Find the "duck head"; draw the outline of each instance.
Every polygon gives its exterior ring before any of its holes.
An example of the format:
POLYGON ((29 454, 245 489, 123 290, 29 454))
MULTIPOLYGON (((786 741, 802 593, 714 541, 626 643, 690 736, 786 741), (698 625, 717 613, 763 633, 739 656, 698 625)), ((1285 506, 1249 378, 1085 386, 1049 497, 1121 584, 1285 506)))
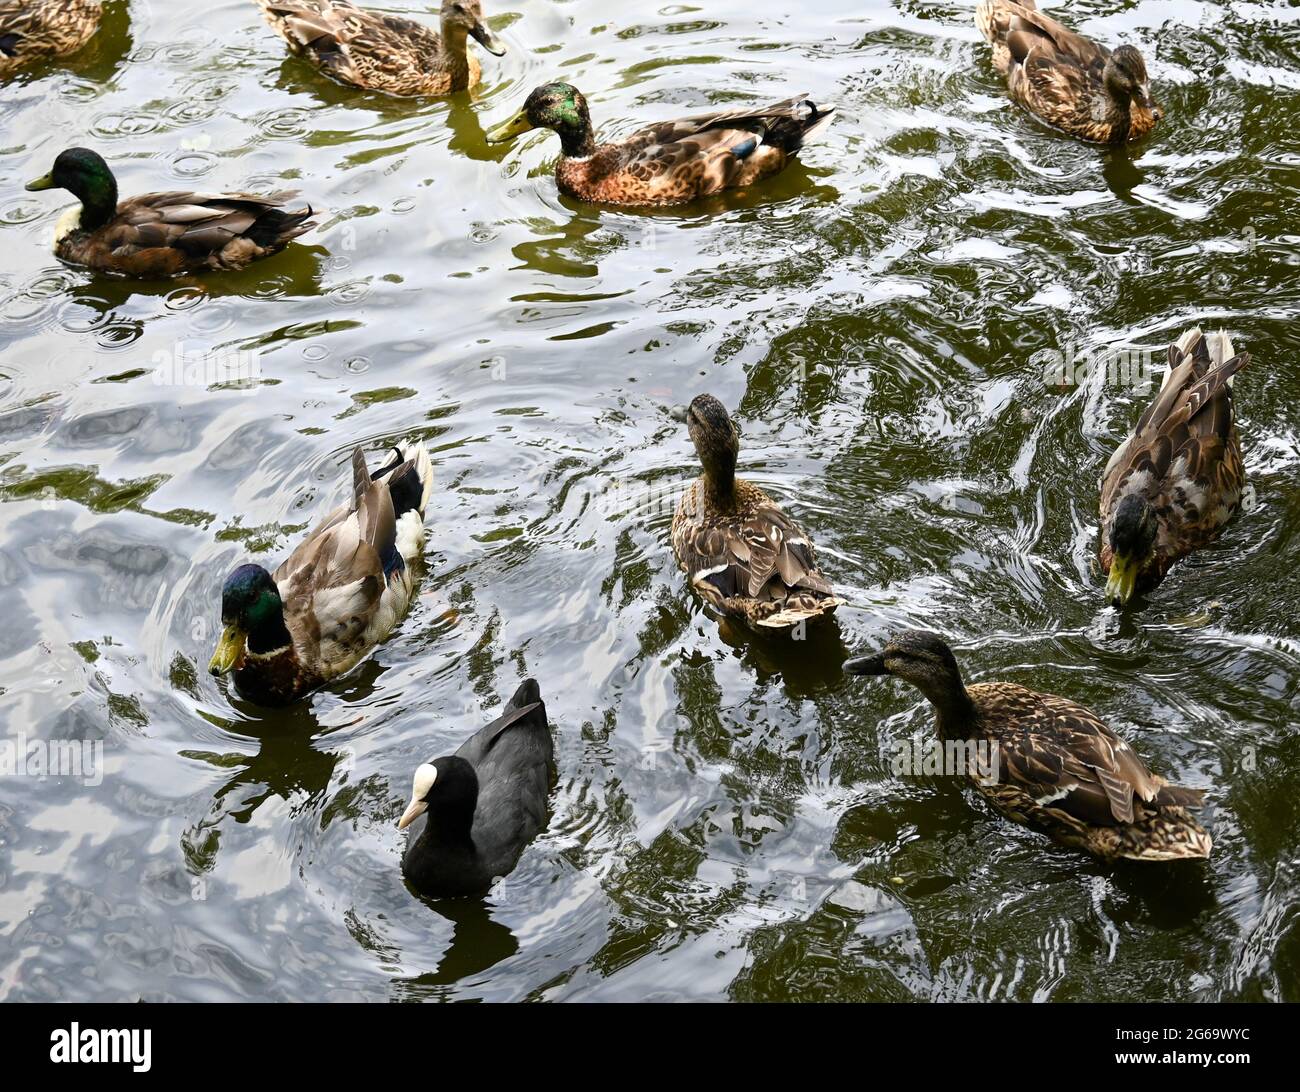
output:
POLYGON ((486 139, 491 143, 507 141, 533 129, 544 128, 553 130, 560 136, 564 153, 567 157, 580 158, 591 154, 595 147, 588 106, 581 92, 568 83, 553 82, 539 86, 530 94, 523 107, 511 119, 487 132, 486 139))
POLYGON ((224 628, 208 667, 213 676, 220 676, 243 667, 247 653, 263 655, 291 646, 292 641, 283 619, 283 605, 278 588, 271 576, 263 567, 249 563, 234 570, 226 580, 222 595, 222 621, 224 628))
POLYGON ((1153 564, 1158 527, 1155 511, 1145 496, 1131 492, 1123 498, 1115 511, 1109 530, 1109 543, 1113 554, 1105 592, 1106 602, 1121 606, 1126 605, 1153 564))
POLYGON ((485 23, 482 11, 480 0, 450 0, 443 4, 440 15, 444 39, 459 37, 462 42, 465 35, 471 36, 489 52, 496 56, 505 55, 506 47, 485 23))
POLYGON ((1162 118, 1162 110, 1151 96, 1149 79, 1143 57, 1137 49, 1129 44, 1118 48, 1108 57, 1103 70, 1103 82, 1111 98, 1124 107, 1134 101, 1143 109, 1151 113, 1157 122, 1162 118))

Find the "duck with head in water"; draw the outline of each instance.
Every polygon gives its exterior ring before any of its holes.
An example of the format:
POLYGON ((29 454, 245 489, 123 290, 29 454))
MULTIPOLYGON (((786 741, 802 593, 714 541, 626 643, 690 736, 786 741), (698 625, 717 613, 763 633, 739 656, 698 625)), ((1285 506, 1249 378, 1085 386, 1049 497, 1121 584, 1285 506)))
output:
POLYGON ((408 844, 402 859, 402 871, 416 891, 433 898, 479 896, 515 867, 526 846, 545 826, 549 812, 549 796, 555 773, 553 741, 538 683, 528 678, 517 689, 500 717, 470 737, 453 755, 434 758, 418 766, 414 774, 411 800, 399 821, 399 829, 410 829, 408 844))

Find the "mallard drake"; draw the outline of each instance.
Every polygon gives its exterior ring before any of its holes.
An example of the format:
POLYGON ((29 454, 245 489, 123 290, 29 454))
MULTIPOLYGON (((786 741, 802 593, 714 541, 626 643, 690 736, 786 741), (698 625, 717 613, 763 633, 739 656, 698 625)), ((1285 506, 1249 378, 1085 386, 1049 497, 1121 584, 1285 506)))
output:
POLYGON ((717 399, 704 393, 696 397, 685 412, 689 433, 702 465, 702 475, 688 487, 677 505, 672 525, 672 541, 676 559, 695 590, 720 613, 764 628, 785 628, 832 612, 841 603, 817 567, 812 540, 759 487, 735 477, 740 434, 728 413, 717 399))
POLYGON ((453 755, 436 758, 418 766, 414 775, 411 801, 399 821, 399 829, 412 828, 402 861, 402 871, 415 889, 430 898, 481 895, 498 879, 513 871, 525 847, 546 825, 554 773, 553 739, 537 682, 529 678, 520 685, 500 716, 465 741, 453 755))
POLYGON ((21 67, 46 58, 72 53, 84 46, 99 28, 101 16, 101 6, 98 0, 0 0, 0 79, 6 79, 21 67))
POLYGON ((467 38, 471 36, 496 57, 505 54, 505 46, 485 24, 479 0, 446 0, 440 11, 441 36, 413 20, 356 6, 346 0, 257 0, 268 23, 288 44, 293 53, 306 57, 335 80, 364 89, 400 96, 442 95, 467 89, 480 81, 481 64, 467 49, 467 38))
POLYGON ((257 564, 242 564, 227 577, 222 594, 222 634, 208 668, 214 676, 233 673, 234 685, 245 698, 262 705, 284 705, 350 670, 389 634, 411 601, 415 582, 409 566, 420 556, 424 538, 424 514, 432 487, 432 465, 423 443, 409 442, 395 447, 392 459, 371 475, 359 447, 352 454, 353 494, 351 501, 333 510, 272 574, 257 564))
POLYGON ((535 88, 518 114, 486 134, 489 142, 506 141, 535 128, 552 128, 561 138, 562 156, 555 171, 560 192, 582 200, 609 205, 646 206, 673 205, 748 185, 779 172, 791 162, 807 140, 829 123, 836 108, 818 105, 802 95, 758 109, 717 112, 676 121, 661 122, 635 132, 622 141, 596 144, 587 103, 581 92, 569 84, 554 82, 535 88))
POLYGON ((82 203, 61 217, 55 232, 54 254, 66 262, 142 279, 156 279, 209 270, 238 269, 282 250, 290 240, 313 228, 311 207, 285 211, 279 207, 295 195, 291 191, 262 196, 243 194, 210 194, 176 191, 141 194, 119 203, 116 178, 98 153, 82 148, 70 148, 59 154, 50 173, 26 185, 29 192, 57 188, 70 190, 82 203))
POLYGON ((1162 110, 1152 98, 1144 59, 1138 49, 1126 44, 1112 51, 1070 30, 1036 10, 1034 0, 981 0, 976 9, 976 26, 993 47, 993 63, 997 71, 1006 75, 1012 97, 1051 125, 1086 141, 1119 145, 1146 137, 1162 117, 1162 110))
POLYGON ((1168 367, 1161 387, 1134 430, 1110 458, 1100 481, 1101 567, 1108 575, 1106 601, 1125 605, 1136 592, 1146 592, 1158 585, 1175 561, 1212 541, 1241 508, 1245 484, 1245 470, 1231 402, 1234 375, 1249 362, 1249 354, 1235 354, 1226 331, 1206 337, 1195 327, 1168 348, 1168 367))
POLYGON ((1153 861, 1209 857, 1213 840, 1186 809, 1203 807, 1203 791, 1174 786, 1150 771, 1131 747, 1091 711, 1065 698, 1044 694, 1010 682, 981 683, 966 687, 952 650, 936 634, 912 631, 895 635, 880 654, 846 660, 843 670, 852 675, 895 675, 921 690, 935 708, 939 735, 945 743, 945 754, 959 754, 967 775, 997 811, 1016 822, 1041 830, 1060 842, 1110 861, 1119 858, 1153 861), (947 743, 967 744, 959 753, 947 743))

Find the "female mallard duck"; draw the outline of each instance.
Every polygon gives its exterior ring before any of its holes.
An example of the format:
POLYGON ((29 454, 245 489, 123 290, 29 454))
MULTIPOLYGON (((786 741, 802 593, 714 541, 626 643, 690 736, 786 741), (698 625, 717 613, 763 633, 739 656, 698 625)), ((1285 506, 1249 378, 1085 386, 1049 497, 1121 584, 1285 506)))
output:
POLYGON ((155 279, 208 270, 237 269, 282 250, 290 240, 313 228, 311 207, 286 212, 279 207, 294 194, 288 191, 262 197, 246 194, 206 194, 178 191, 141 194, 119 203, 116 179, 101 156, 85 148, 71 148, 59 154, 50 173, 26 186, 29 191, 59 188, 71 191, 82 203, 62 217, 56 229, 54 252, 62 260, 104 272, 112 272, 143 279, 155 279))
POLYGON ((288 44, 292 52, 308 58, 326 74, 343 83, 363 89, 401 96, 440 95, 465 90, 479 82, 481 70, 478 60, 467 50, 467 38, 471 36, 496 57, 505 53, 505 47, 484 22, 479 0, 446 0, 441 7, 441 36, 410 19, 358 7, 345 0, 257 0, 268 23, 288 44))
POLYGON ((562 156, 556 170, 558 188, 569 196, 596 203, 633 206, 669 206, 751 184, 779 172, 792 161, 806 140, 828 124, 836 108, 816 105, 803 95, 759 109, 721 112, 657 124, 638 131, 620 142, 596 144, 586 101, 577 89, 565 83, 551 83, 535 88, 518 114, 486 134, 489 142, 505 141, 538 127, 553 129, 561 138, 562 156))
POLYGON ((1236 355, 1225 331, 1208 337, 1194 327, 1168 348, 1169 364, 1159 391, 1134 430, 1108 461, 1100 482, 1101 566, 1108 575, 1106 601, 1125 605, 1135 592, 1146 592, 1158 585, 1175 561, 1212 541, 1241 507, 1245 483, 1245 471, 1233 413, 1232 388, 1234 375, 1249 362, 1249 354, 1236 355))
POLYGON ((413 887, 428 898, 480 895, 514 869, 524 849, 546 825, 554 773, 553 739, 537 682, 526 678, 509 701, 501 716, 466 740, 453 755, 432 759, 415 770, 411 800, 399 822, 399 829, 412 828, 402 860, 402 871, 413 887))
POLYGON ((1174 786, 1150 771, 1132 749, 1091 711, 1067 699, 1037 692, 1007 681, 966 686, 950 648, 933 633, 906 632, 893 637, 880 655, 847 660, 844 671, 856 675, 895 675, 920 689, 936 710, 939 736, 947 743, 964 746, 958 754, 970 779, 996 810, 1016 822, 1036 828, 1062 843, 1110 860, 1118 858, 1151 861, 1209 857, 1213 840, 1185 809, 1203 807, 1203 791, 1174 786))
POLYGON ((981 0, 976 11, 976 25, 993 47, 993 66, 1006 76, 1012 97, 1050 124, 1082 140, 1117 145, 1146 137, 1163 115, 1160 107, 1152 100, 1145 63, 1139 51, 1131 45, 1120 46, 1113 53, 1036 10, 1034 0, 981 0))
POLYGON ((101 6, 98 0, 0 0, 0 79, 6 79, 19 68, 46 58, 72 53, 86 44, 100 26, 101 6))
POLYGON ((420 556, 424 538, 424 513, 432 487, 432 465, 423 443, 409 442, 395 447, 393 459, 372 475, 359 448, 352 453, 353 499, 330 513, 272 574, 254 563, 238 567, 225 582, 222 598, 223 631, 210 663, 211 674, 219 676, 232 672, 236 687, 245 698, 263 705, 285 704, 351 669, 388 635, 412 599, 414 583, 409 565, 420 556))
POLYGON ((813 545, 805 533, 757 486, 734 477, 739 445, 738 430, 720 401, 705 394, 696 397, 685 412, 689 433, 702 465, 703 475, 690 485, 678 503, 672 525, 672 540, 677 562, 699 594, 720 613, 767 628, 786 628, 833 611, 841 603, 817 567, 813 545))

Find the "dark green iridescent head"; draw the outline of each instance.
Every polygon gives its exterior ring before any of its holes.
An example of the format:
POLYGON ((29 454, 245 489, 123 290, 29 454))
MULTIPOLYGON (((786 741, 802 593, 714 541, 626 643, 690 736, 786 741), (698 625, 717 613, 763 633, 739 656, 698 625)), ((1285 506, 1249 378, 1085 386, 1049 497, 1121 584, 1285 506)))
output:
POLYGON ((246 564, 233 571, 225 582, 222 595, 222 621, 224 629, 210 664, 210 671, 216 676, 241 667, 246 652, 262 654, 291 645, 291 639, 284 622, 282 601, 277 587, 269 573, 259 565, 246 564))
POLYGON ((521 110, 508 121, 490 131, 487 135, 488 142, 506 141, 536 128, 550 128, 560 136, 565 156, 580 157, 588 155, 595 149, 588 107, 585 99, 579 90, 566 82, 552 82, 537 87, 529 96, 521 110))
POLYGON ((59 153, 49 174, 27 184, 26 190, 64 189, 74 194, 83 204, 81 227, 91 231, 106 222, 115 214, 118 200, 118 191, 115 177, 105 161, 97 152, 83 148, 71 148, 59 153))

